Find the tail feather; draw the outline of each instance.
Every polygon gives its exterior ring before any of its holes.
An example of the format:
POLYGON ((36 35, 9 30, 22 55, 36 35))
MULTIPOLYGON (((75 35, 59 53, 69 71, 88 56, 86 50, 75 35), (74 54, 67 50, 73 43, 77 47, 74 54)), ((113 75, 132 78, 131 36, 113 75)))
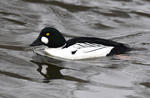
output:
POLYGON ((111 50, 111 52, 106 56, 110 56, 116 54, 122 54, 132 50, 133 49, 128 46, 123 44, 121 46, 115 47, 111 50))

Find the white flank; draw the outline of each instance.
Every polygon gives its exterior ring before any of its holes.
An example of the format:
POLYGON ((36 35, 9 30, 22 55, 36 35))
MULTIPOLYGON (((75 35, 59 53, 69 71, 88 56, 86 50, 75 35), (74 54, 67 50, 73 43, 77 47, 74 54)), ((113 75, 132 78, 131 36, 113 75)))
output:
POLYGON ((71 46, 67 48, 49 48, 45 49, 45 52, 50 55, 62 58, 75 60, 77 59, 81 59, 92 58, 105 56, 110 53, 110 51, 115 47, 110 46, 106 46, 97 44, 81 43, 77 43, 77 44, 71 46), (74 52, 73 54, 71 53, 74 52))
POLYGON ((42 37, 41 40, 43 43, 48 44, 49 41, 48 38, 44 37, 42 37))

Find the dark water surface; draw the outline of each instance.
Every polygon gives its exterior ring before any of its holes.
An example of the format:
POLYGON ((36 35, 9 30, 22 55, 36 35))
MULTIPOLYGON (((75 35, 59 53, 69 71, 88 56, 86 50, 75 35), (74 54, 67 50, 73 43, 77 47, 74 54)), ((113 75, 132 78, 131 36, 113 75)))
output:
POLYGON ((150 98, 150 0, 0 0, 0 98, 150 98), (85 36, 97 37, 111 39, 128 44, 133 47, 144 48, 144 49, 128 52, 129 58, 121 60, 116 57, 106 57, 84 60, 78 61, 62 60, 51 58, 41 55, 32 52, 28 45, 38 36, 40 30, 46 26, 51 26, 60 30, 67 39, 72 37, 85 36))

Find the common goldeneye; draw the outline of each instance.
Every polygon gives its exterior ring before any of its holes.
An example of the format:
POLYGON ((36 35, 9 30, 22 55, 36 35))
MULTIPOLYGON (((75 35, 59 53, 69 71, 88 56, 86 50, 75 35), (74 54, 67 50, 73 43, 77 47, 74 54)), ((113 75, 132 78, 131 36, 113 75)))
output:
POLYGON ((67 41, 65 39, 61 33, 57 30, 54 28, 48 27, 44 27, 46 28, 42 29, 38 37, 30 46, 33 46, 44 45, 49 47, 44 50, 47 54, 54 56, 67 59, 82 59, 98 57, 107 56, 115 55, 125 53, 125 52, 130 50, 130 48, 124 44, 116 42, 110 40, 97 38, 91 37, 79 37, 71 39, 67 41))

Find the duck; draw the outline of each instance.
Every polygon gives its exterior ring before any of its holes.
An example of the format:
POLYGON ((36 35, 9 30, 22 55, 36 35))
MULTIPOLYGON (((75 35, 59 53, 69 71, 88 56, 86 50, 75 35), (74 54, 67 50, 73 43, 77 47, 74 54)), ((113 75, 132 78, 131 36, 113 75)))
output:
POLYGON ((126 53, 126 52, 131 50, 131 48, 126 44, 121 43, 107 39, 98 38, 94 37, 78 37, 67 40, 64 37, 60 31, 52 27, 46 27, 42 29, 39 35, 35 41, 33 41, 33 43, 29 46, 37 46, 42 45, 47 46, 44 50, 45 53, 49 55, 61 58, 75 60, 84 59, 93 58, 109 56, 117 55, 126 53))

